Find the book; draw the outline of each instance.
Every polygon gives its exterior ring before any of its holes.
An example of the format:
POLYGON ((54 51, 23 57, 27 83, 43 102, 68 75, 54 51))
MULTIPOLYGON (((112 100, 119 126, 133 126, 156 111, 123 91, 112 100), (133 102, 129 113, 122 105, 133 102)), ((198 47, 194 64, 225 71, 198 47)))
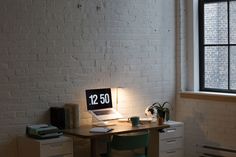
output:
POLYGON ((67 124, 68 128, 72 129, 73 128, 78 128, 79 126, 80 115, 79 112, 79 106, 78 104, 69 103, 65 104, 65 105, 67 124))
POLYGON ((58 127, 59 129, 63 129, 67 128, 65 126, 66 122, 65 119, 66 121, 65 113, 65 109, 62 107, 50 107, 50 121, 51 125, 58 127))
POLYGON ((65 111, 65 129, 70 129, 70 125, 71 121, 70 123, 70 117, 69 108, 68 107, 64 107, 65 111))
POLYGON ((74 115, 73 120, 73 128, 78 128, 79 126, 80 115, 79 112, 79 106, 80 105, 76 104, 71 105, 74 107, 72 107, 73 109, 73 117, 74 115))
POLYGON ((103 127, 94 127, 90 129, 90 132, 93 133, 105 133, 113 130, 113 128, 103 127))
POLYGON ((65 108, 64 106, 66 113, 66 128, 69 129, 73 129, 73 124, 74 126, 73 122, 73 118, 74 116, 73 112, 74 114, 72 106, 68 104, 65 104, 65 108))

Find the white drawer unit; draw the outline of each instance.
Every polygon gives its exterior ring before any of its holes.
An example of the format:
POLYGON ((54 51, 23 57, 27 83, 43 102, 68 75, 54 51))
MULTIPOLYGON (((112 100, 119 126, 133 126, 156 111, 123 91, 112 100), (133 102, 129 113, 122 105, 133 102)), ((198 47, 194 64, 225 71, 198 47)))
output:
POLYGON ((159 147, 159 157, 183 157, 184 155, 184 124, 181 122, 171 121, 169 121, 164 123, 170 125, 170 127, 162 130, 164 131, 162 132, 160 132, 159 147))
POLYGON ((182 149, 173 149, 175 150, 163 151, 159 154, 159 157, 183 157, 184 155, 184 153, 182 149))
POLYGON ((49 139, 46 139, 40 140, 27 137, 19 137, 18 140, 18 149, 19 157, 73 157, 73 142, 71 138, 69 137, 61 136, 61 137, 49 139))

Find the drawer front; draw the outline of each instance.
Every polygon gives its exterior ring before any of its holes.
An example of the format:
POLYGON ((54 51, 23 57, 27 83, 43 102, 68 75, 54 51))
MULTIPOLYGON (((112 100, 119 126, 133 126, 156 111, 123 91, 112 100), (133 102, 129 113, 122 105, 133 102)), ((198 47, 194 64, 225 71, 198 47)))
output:
POLYGON ((184 153, 182 149, 173 149, 175 150, 162 151, 160 152, 159 157, 184 157, 184 153))
POLYGON ((159 145, 160 151, 166 151, 172 149, 183 148, 183 138, 172 138, 174 139, 170 139, 160 140, 160 144, 159 145))
POLYGON ((61 155, 51 156, 47 156, 50 157, 73 157, 73 154, 68 154, 66 155, 61 155))
POLYGON ((56 156, 61 157, 61 156, 64 157, 63 155, 68 154, 72 154, 73 152, 73 143, 72 141, 69 141, 65 142, 59 142, 47 144, 42 144, 41 147, 40 152, 41 150, 41 156, 44 157, 49 157, 53 156, 58 157, 56 156))
POLYGON ((160 132, 160 139, 171 138, 179 137, 183 137, 184 129, 183 131, 183 126, 171 126, 168 128, 163 129, 164 132, 160 132))

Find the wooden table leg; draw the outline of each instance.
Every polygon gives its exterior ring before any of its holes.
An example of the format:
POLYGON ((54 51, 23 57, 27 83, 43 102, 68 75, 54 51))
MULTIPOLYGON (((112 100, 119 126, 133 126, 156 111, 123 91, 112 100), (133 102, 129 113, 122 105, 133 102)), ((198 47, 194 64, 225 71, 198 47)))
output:
POLYGON ((90 146, 90 157, 96 157, 96 138, 92 138, 91 140, 90 138, 90 143, 91 141, 90 146))
POLYGON ((159 131, 156 129, 150 129, 150 137, 148 151, 148 156, 151 157, 159 157, 159 131))
POLYGON ((101 137, 91 138, 90 140, 91 144, 90 142, 90 157, 99 157, 101 153, 103 153, 107 152, 108 145, 107 145, 110 140, 111 136, 107 135, 105 135, 101 137))

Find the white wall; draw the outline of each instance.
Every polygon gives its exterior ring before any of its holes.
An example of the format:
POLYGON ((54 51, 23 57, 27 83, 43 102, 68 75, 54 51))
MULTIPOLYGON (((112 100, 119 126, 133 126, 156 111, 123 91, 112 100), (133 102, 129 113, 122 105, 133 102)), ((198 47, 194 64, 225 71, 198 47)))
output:
MULTIPOLYGON (((189 99, 179 97, 176 110, 177 120, 184 122, 185 126, 185 156, 197 157, 197 150, 199 151, 196 146, 200 144, 210 145, 212 146, 231 149, 236 149, 236 116, 235 118, 236 112, 236 102, 218 101, 207 100, 189 99)), ((219 155, 222 153, 218 153, 219 155)))
POLYGON ((5 0, 0 2, 1 7, 0 14, 0 116, 0 157, 16 157, 16 136, 24 134, 26 124, 49 122, 49 106, 61 106, 68 101, 80 104, 81 118, 81 125, 91 121, 91 116, 85 111, 85 95, 84 90, 89 88, 112 87, 121 87, 125 97, 121 98, 119 109, 126 116, 134 114, 143 115, 143 111, 146 106, 156 101, 169 101, 174 105, 175 95, 175 0, 112 0, 108 1, 102 0, 15 0, 5 0))
MULTIPOLYGON (((177 23, 177 40, 179 44, 177 47, 177 91, 176 95, 177 99, 176 108, 176 119, 184 122, 185 126, 185 157, 197 157, 197 145, 200 144, 212 145, 213 146, 234 149, 236 149, 236 104, 233 100, 229 101, 227 97, 219 99, 221 101, 215 101, 211 99, 217 99, 217 95, 209 100, 205 99, 196 95, 192 95, 193 99, 182 97, 180 93, 188 89, 195 90, 199 87, 192 86, 198 84, 198 78, 196 70, 197 70, 196 64, 197 60, 193 58, 198 52, 196 46, 199 43, 196 39, 197 30, 195 25, 192 23, 197 23, 196 9, 197 5, 197 0, 178 0, 178 14, 177 19, 179 19, 177 23), (195 47, 191 47, 194 43, 195 47), (196 30, 193 32, 191 31, 196 30)), ((221 153, 217 154, 220 155, 221 153)))

